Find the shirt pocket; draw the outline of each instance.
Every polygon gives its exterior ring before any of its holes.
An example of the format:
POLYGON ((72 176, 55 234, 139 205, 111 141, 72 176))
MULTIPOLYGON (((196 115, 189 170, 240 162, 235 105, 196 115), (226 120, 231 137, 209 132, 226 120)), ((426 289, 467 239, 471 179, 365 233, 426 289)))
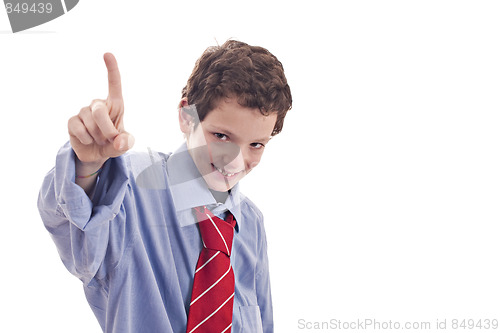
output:
POLYGON ((240 306, 241 324, 241 333, 263 333, 262 323, 259 306, 240 306))

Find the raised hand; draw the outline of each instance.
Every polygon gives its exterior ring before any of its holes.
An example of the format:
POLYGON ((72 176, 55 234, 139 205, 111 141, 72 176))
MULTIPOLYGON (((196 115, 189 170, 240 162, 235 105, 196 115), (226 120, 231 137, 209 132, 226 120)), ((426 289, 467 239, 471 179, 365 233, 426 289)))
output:
POLYGON ((125 131, 123 121, 124 109, 124 105, 121 86, 121 78, 116 59, 111 53, 105 53, 104 58, 108 73, 108 78, 109 92, 106 100, 94 99, 89 106, 82 108, 78 114, 70 118, 68 122, 68 130, 70 137, 70 143, 78 158, 81 166, 86 164, 85 171, 100 168, 105 161, 110 158, 120 156, 132 147, 134 142, 134 137, 125 131))

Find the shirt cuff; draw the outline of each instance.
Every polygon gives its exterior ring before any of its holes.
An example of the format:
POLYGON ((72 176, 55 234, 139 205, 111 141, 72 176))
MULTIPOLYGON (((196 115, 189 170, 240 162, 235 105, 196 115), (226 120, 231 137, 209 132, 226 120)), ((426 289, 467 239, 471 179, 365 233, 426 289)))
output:
POLYGON ((75 183, 75 177, 76 155, 68 141, 59 151, 56 158, 56 164, 54 172, 54 182, 56 198, 59 208, 70 222, 82 230, 101 224, 100 222, 106 222, 114 218, 119 212, 128 183, 128 178, 123 157, 109 159, 104 165, 97 179, 97 183, 94 190, 93 200, 90 199, 82 188, 75 183))

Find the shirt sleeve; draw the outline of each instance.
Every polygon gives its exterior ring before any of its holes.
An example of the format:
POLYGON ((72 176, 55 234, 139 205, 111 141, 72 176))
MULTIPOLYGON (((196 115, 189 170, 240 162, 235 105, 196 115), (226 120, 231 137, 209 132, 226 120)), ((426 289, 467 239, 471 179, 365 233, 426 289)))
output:
POLYGON ((262 322, 263 333, 271 333, 274 331, 272 302, 270 282, 269 267, 267 252, 267 241, 264 229, 262 228, 260 252, 258 258, 256 277, 256 288, 257 300, 260 310, 262 322))
POLYGON ((122 203, 128 187, 128 178, 124 157, 109 159, 103 167, 98 178, 92 201, 81 187, 75 183, 75 154, 68 141, 60 150, 56 158, 56 165, 45 177, 38 197, 38 208, 45 227, 49 231, 64 264, 68 270, 87 285, 96 275, 99 269, 99 274, 106 275, 108 270, 117 264, 123 251, 124 235, 124 214, 122 203))

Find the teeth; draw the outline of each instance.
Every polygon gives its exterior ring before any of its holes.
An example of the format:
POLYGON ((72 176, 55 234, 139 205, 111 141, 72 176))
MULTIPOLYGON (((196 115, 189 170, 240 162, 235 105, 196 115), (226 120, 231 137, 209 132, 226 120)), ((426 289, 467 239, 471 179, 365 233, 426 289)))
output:
POLYGON ((217 171, 218 171, 225 176, 230 177, 235 175, 237 173, 230 173, 226 172, 220 168, 216 167, 217 171))

